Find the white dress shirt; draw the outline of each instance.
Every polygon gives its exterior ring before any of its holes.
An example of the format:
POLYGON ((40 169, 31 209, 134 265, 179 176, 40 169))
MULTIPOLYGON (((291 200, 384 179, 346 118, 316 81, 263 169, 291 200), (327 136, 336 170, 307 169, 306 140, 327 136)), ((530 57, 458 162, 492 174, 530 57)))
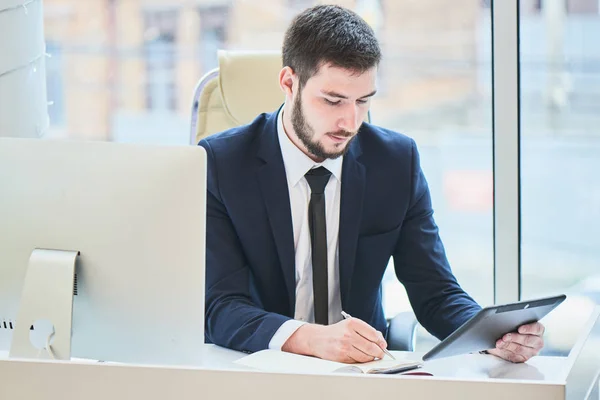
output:
POLYGON ((305 323, 314 323, 314 308, 312 275, 312 259, 311 242, 308 218, 308 209, 311 193, 308 183, 304 176, 310 169, 322 166, 328 169, 332 174, 325 188, 325 196, 327 243, 328 285, 328 320, 331 325, 342 320, 339 275, 338 242, 342 168, 343 156, 336 159, 327 159, 320 164, 313 161, 292 143, 285 132, 282 119, 283 107, 277 117, 277 131, 287 179, 290 201, 294 239, 295 255, 295 269, 296 295, 294 319, 286 322, 281 326, 272 338, 269 344, 270 349, 280 349, 290 336, 301 326, 305 323))

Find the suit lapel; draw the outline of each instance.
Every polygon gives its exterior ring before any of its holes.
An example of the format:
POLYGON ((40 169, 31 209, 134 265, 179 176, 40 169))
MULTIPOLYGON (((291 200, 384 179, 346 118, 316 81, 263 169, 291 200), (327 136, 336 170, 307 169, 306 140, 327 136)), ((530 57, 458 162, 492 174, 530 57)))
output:
POLYGON ((277 119, 278 111, 268 118, 264 132, 259 136, 258 156, 266 163, 258 168, 257 177, 264 201, 284 278, 290 306, 290 315, 294 316, 295 304, 295 255, 289 193, 283 160, 277 134, 277 119))
POLYGON ((365 188, 365 167, 357 160, 362 153, 358 136, 351 144, 349 151, 344 157, 342 173, 340 208, 339 241, 339 256, 340 290, 341 299, 343 309, 348 303, 352 276, 355 264, 355 259, 357 243, 362 214, 363 199, 365 188))

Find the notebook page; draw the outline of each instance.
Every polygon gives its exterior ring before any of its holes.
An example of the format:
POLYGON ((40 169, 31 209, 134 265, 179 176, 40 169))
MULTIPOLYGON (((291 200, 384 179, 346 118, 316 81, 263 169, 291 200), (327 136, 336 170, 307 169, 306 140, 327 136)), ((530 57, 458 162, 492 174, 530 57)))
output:
POLYGON ((297 373, 326 374, 336 372, 363 372, 354 365, 335 362, 312 357, 294 354, 277 350, 263 350, 244 357, 235 361, 235 363, 267 372, 286 372, 297 373))

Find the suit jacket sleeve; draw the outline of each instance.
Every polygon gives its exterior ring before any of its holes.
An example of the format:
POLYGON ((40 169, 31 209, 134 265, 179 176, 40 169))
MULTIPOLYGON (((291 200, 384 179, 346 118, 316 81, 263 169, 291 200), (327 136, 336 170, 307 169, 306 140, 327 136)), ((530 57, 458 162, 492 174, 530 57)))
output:
POLYGON ((215 344, 241 351, 252 352, 266 349, 272 337, 282 324, 291 318, 281 315, 267 312, 259 307, 253 302, 250 289, 251 281, 250 277, 251 271, 245 258, 244 251, 220 194, 218 176, 217 160, 209 142, 204 140, 199 143, 206 149, 208 162, 207 191, 206 250, 206 294, 205 331, 206 339, 215 344))
POLYGON ((415 143, 411 140, 412 146, 411 196, 408 210, 402 226, 394 254, 394 263, 397 276, 406 288, 409 299, 418 320, 431 334, 442 340, 482 309, 459 285, 450 268, 434 219, 429 189, 420 165, 418 152, 415 143))

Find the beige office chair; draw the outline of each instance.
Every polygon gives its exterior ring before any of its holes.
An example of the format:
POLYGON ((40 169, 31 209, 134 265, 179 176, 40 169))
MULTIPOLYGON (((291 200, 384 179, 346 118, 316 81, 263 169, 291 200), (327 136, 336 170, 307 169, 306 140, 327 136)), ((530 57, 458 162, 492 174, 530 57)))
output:
MULTIPOLYGON (((285 101, 285 97, 279 85, 278 77, 282 66, 281 52, 241 52, 218 50, 219 67, 209 72, 200 79, 195 88, 192 106, 192 117, 190 135, 190 144, 196 145, 201 139, 212 134, 249 123, 262 113, 275 111, 285 101)), ((370 118, 370 112, 367 117, 368 122, 370 118)))
MULTIPOLYGON (((285 98, 277 80, 282 66, 281 54, 277 52, 235 52, 219 50, 218 55, 219 67, 209 72, 201 78, 195 88, 192 109, 192 117, 190 135, 190 144, 195 145, 206 136, 249 123, 262 113, 275 111, 284 102, 285 98)), ((417 323, 414 315, 411 311, 398 314, 390 320, 387 338, 389 350, 414 351, 417 323)), ((371 120, 369 114, 366 120, 371 120)))
POLYGON ((281 54, 277 52, 236 52, 219 50, 218 55, 219 67, 209 72, 201 78, 196 87, 194 95, 190 136, 190 144, 196 144, 205 137, 224 130, 249 123, 262 113, 275 111, 285 101, 285 97, 279 85, 278 77, 282 66, 281 54))

